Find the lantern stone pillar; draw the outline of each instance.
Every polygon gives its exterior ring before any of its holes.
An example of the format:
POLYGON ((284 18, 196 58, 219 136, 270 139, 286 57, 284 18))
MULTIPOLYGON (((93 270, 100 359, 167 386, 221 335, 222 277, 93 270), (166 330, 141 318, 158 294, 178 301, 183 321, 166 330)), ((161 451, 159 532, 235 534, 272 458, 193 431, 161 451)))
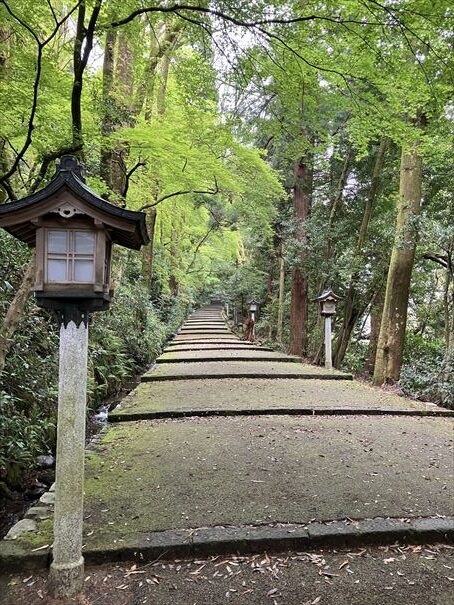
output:
POLYGON ((59 385, 57 437, 56 474, 54 524, 53 559, 50 569, 50 582, 51 590, 55 597, 72 597, 82 590, 84 582, 84 560, 82 554, 83 532, 84 453, 85 445, 86 396, 87 376, 88 336, 87 315, 61 322, 60 332, 59 385))
POLYGON ((325 351, 325 368, 332 369, 332 323, 331 316, 329 315, 324 317, 324 329, 325 351))
POLYGON ((332 290, 327 290, 314 300, 319 303, 321 315, 324 317, 324 334, 325 356, 325 368, 332 369, 333 365, 332 362, 332 316, 334 316, 336 312, 336 304, 339 298, 332 290))

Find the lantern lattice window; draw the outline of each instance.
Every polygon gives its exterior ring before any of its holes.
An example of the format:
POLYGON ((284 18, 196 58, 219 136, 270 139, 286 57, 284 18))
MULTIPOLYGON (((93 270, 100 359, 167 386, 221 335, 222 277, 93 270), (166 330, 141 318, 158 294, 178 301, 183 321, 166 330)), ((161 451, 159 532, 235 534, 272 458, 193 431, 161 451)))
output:
POLYGON ((47 249, 47 269, 46 281, 51 282, 66 283, 70 282, 85 283, 93 283, 94 279, 94 266, 96 239, 96 233, 88 230, 78 230, 48 229, 46 241, 47 249))

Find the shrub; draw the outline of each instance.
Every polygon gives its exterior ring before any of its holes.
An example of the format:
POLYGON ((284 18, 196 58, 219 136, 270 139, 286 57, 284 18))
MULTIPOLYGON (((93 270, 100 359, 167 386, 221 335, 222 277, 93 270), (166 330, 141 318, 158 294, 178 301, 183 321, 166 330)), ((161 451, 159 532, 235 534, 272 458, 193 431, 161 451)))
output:
POLYGON ((20 406, 16 400, 4 392, 0 390, 0 479, 6 482, 9 487, 19 488, 24 472, 33 469, 35 461, 37 455, 50 450, 49 446, 52 441, 55 426, 36 406, 26 414, 20 410, 20 406))

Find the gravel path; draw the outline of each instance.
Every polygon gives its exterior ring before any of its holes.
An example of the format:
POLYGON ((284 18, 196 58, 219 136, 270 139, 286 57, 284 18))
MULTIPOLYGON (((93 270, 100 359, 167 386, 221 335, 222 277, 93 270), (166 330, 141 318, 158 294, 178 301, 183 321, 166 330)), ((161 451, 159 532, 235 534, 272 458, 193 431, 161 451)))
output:
MULTIPOLYGON (((130 562, 86 568, 85 596, 77 605, 148 605, 223 605, 230 603, 237 605, 390 605, 452 605, 454 554, 452 549, 434 546, 389 547, 326 551, 317 553, 287 552, 277 555, 262 553, 240 557, 234 555, 171 561, 160 560, 150 565, 130 562)), ((47 594, 47 573, 24 573, 0 579, 0 605, 6 605, 57 605, 47 594)), ((76 600, 68 600, 58 605, 73 605, 76 600)))

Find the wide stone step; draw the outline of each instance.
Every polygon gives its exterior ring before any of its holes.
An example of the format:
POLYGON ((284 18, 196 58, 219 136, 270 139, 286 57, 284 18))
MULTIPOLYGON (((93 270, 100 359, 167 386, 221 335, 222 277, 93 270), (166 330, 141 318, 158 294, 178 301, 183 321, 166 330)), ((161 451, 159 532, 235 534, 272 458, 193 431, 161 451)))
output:
POLYGON ((246 341, 235 341, 233 342, 223 342, 215 346, 211 343, 197 343, 193 344, 183 343, 169 343, 166 347, 165 352, 180 351, 201 351, 205 350, 210 351, 226 351, 224 350, 241 351, 247 350, 256 351, 275 351, 268 347, 263 347, 255 346, 246 341))
POLYGON ((422 418, 359 417, 355 417, 354 428, 350 417, 281 417, 278 423, 275 417, 191 419, 117 424, 106 433, 96 455, 87 460, 85 491, 85 544, 90 545, 125 540, 138 533, 223 525, 267 524, 280 522, 304 524, 312 520, 359 519, 375 517, 410 518, 452 514, 452 503, 447 494, 452 493, 452 428, 446 419, 422 418))
POLYGON ((238 378, 242 377, 249 378, 263 378, 267 377, 272 379, 287 378, 311 379, 322 377, 326 380, 339 380, 352 379, 351 375, 336 371, 326 370, 317 366, 289 363, 283 363, 264 360, 265 361, 251 361, 246 365, 241 362, 232 361, 224 362, 212 362, 208 366, 201 362, 189 362, 181 364, 160 364, 142 376, 142 381, 179 380, 190 380, 202 378, 238 378))
POLYGON ((349 380, 327 381, 321 377, 308 380, 282 378, 278 380, 264 378, 258 379, 243 378, 210 380, 199 379, 186 381, 152 382, 143 382, 127 396, 121 402, 108 417, 113 420, 119 416, 126 419, 156 414, 201 413, 246 412, 250 411, 265 414, 279 410, 283 413, 296 411, 312 413, 314 410, 327 413, 331 410, 339 410, 344 409, 358 413, 370 410, 375 413, 410 412, 454 414, 431 404, 425 404, 385 392, 380 389, 349 380))
POLYGON ((205 362, 222 361, 250 361, 271 360, 277 362, 287 362, 294 363, 301 362, 301 358, 273 351, 265 351, 261 349, 249 350, 241 350, 236 349, 232 350, 226 350, 217 348, 216 350, 184 352, 175 351, 163 353, 156 361, 158 364, 167 363, 179 363, 191 361, 205 362))
POLYGON ((210 340, 218 341, 222 342, 227 341, 240 341, 240 339, 233 334, 220 335, 220 334, 208 332, 209 333, 193 334, 177 334, 172 342, 176 343, 187 340, 199 341, 210 340))

